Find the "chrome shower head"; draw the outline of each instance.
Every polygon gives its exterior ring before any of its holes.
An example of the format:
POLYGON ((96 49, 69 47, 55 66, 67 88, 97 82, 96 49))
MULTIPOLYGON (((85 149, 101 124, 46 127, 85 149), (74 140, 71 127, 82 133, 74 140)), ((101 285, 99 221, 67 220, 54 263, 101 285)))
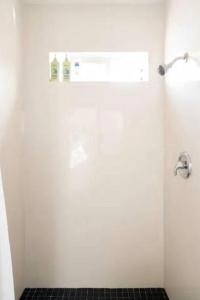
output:
POLYGON ((168 69, 166 65, 159 65, 158 69, 158 73, 162 76, 164 76, 166 73, 168 69))

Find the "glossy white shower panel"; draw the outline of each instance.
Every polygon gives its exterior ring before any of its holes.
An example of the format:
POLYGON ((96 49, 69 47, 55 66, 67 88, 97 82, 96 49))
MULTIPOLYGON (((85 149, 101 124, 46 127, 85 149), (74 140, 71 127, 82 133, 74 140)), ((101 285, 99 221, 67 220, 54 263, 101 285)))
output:
MULTIPOLYGON (((26 200, 26 286, 113 287, 134 287, 163 286, 163 193, 162 188, 163 160, 163 93, 162 82, 156 71, 155 67, 163 61, 163 4, 120 6, 87 5, 79 6, 63 6, 55 5, 27 5, 24 12, 25 36, 24 82, 25 92, 25 139, 26 143, 25 160, 24 196, 26 200), (59 51, 63 51, 60 64, 67 58, 66 67, 69 71, 69 61, 75 64, 80 59, 84 66, 84 74, 79 76, 82 81, 66 82, 49 82, 48 56, 51 52, 51 62, 59 51), (104 70, 111 64, 111 78, 104 70), (145 70, 143 80, 139 76, 140 68, 145 70), (126 77, 129 71, 133 72, 133 78, 126 77)), ((70 75, 65 71, 66 78, 70 75)))

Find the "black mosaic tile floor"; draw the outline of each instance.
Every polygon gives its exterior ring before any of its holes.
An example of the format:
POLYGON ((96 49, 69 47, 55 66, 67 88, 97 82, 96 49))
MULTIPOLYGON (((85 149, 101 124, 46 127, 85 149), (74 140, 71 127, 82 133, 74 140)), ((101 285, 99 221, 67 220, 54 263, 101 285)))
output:
POLYGON ((35 289, 26 288, 20 300, 169 300, 169 299, 164 289, 158 288, 135 289, 129 288, 119 289, 89 288, 69 289, 60 288, 56 289, 52 288, 45 289, 33 288, 35 289))

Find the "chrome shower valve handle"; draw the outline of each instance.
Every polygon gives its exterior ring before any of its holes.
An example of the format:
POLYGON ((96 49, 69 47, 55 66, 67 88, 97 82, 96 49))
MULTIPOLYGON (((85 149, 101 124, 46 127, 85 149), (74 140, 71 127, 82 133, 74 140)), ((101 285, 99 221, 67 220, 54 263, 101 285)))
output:
POLYGON ((174 174, 175 176, 179 174, 182 177, 186 179, 189 178, 192 172, 192 164, 191 159, 188 153, 186 152, 184 152, 179 155, 178 161, 176 165, 174 170, 174 174))
POLYGON ((175 167, 174 170, 174 175, 177 176, 178 175, 178 171, 181 170, 186 170, 187 168, 187 166, 183 165, 183 163, 182 162, 178 162, 175 167))

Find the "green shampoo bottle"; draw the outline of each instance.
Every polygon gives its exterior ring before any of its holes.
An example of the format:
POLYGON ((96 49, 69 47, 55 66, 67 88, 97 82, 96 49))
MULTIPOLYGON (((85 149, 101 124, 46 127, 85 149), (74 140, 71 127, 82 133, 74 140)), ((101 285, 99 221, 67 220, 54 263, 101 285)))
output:
POLYGON ((53 61, 51 62, 50 69, 50 81, 57 81, 59 78, 59 63, 56 57, 56 54, 55 57, 53 61))
POLYGON ((71 63, 66 55, 64 62, 63 63, 63 81, 70 81, 71 73, 71 63))

